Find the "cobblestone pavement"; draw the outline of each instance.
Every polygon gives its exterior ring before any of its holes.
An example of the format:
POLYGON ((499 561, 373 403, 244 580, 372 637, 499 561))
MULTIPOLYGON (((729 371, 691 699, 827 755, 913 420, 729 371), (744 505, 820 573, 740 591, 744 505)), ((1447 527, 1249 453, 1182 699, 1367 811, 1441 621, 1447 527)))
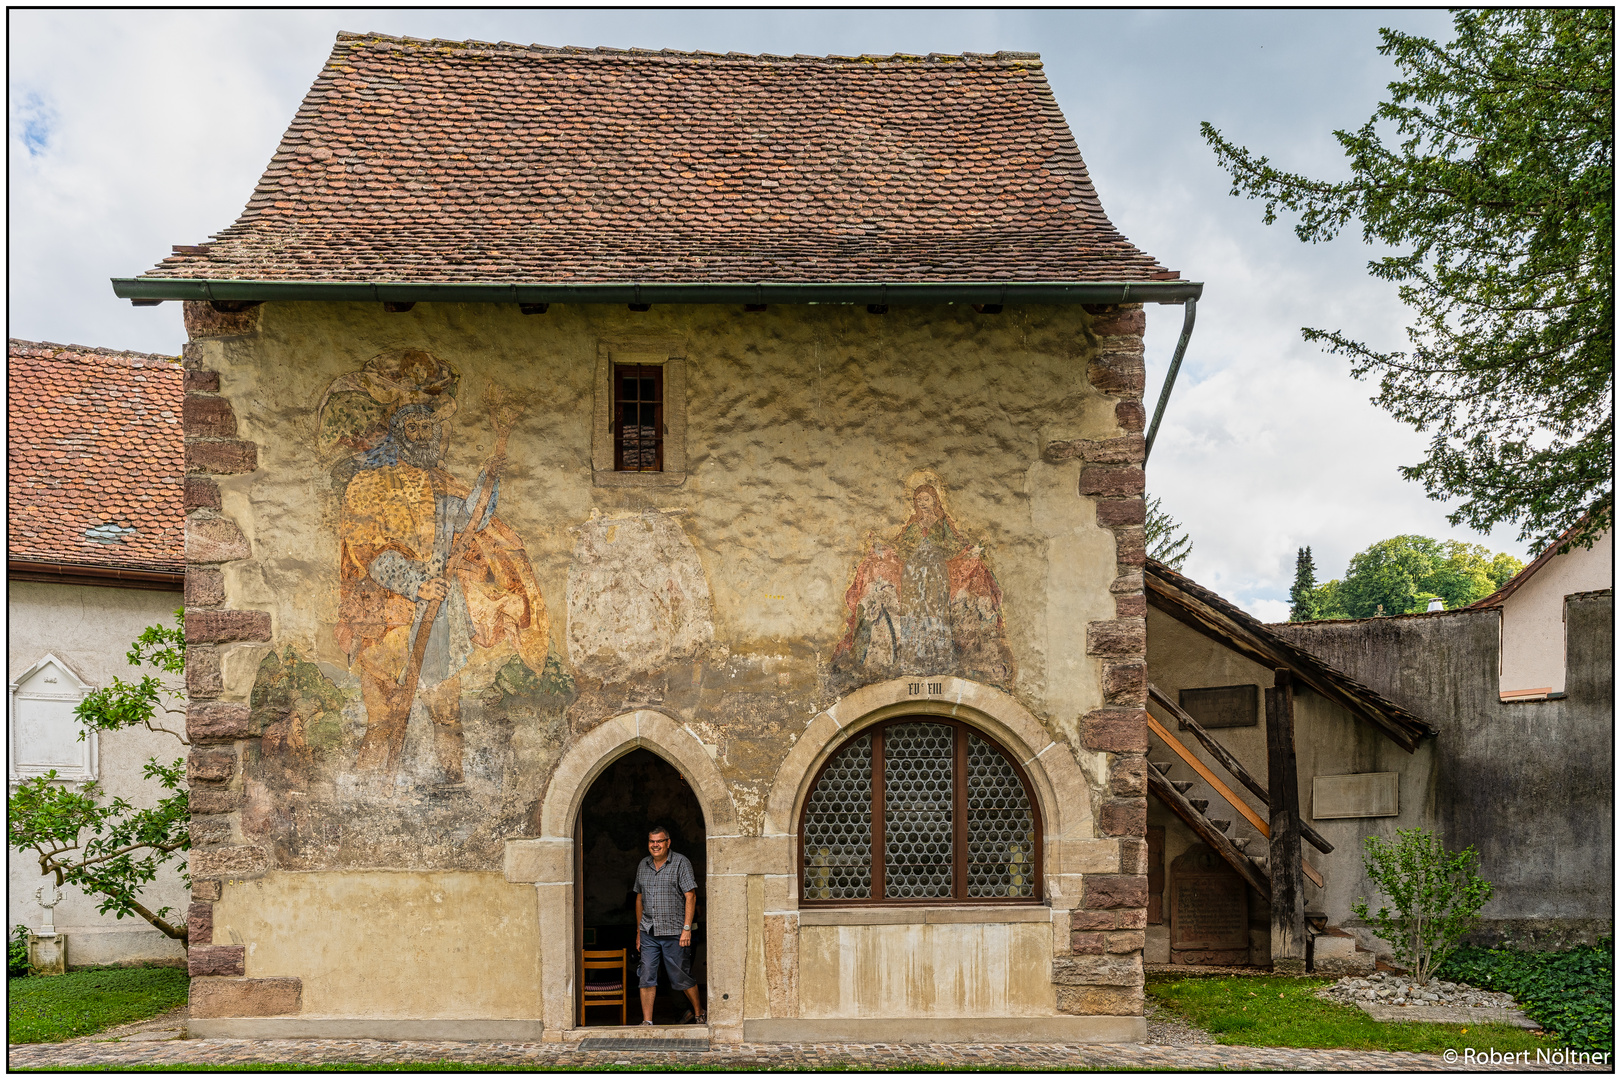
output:
MULTIPOLYGON (((1050 1045, 715 1045, 710 1052, 583 1052, 554 1044, 377 1041, 373 1040, 257 1040, 203 1039, 156 1042, 99 1042, 84 1039, 62 1044, 11 1045, 8 1049, 9 1069, 100 1066, 112 1071, 127 1065, 271 1063, 427 1063, 445 1061, 508 1065, 514 1068, 572 1070, 610 1065, 669 1066, 710 1070, 815 1069, 881 1070, 914 1067, 1005 1070, 1141 1069, 1316 1072, 1505 1071, 1572 1071, 1572 1066, 1560 1063, 1473 1064, 1417 1053, 1141 1044, 1050 1045)), ((1611 1071, 1607 1065, 1591 1071, 1611 1071)))

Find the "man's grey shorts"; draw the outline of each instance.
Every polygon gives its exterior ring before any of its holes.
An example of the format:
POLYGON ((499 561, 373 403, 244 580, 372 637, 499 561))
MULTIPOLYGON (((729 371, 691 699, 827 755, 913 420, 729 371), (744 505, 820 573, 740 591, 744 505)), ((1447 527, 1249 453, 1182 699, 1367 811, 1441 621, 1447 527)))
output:
POLYGON ((671 986, 675 991, 682 991, 697 985, 690 973, 692 961, 692 946, 683 947, 679 943, 679 936, 656 937, 644 930, 640 935, 641 944, 639 974, 639 987, 644 988, 657 987, 659 966, 661 958, 671 986))

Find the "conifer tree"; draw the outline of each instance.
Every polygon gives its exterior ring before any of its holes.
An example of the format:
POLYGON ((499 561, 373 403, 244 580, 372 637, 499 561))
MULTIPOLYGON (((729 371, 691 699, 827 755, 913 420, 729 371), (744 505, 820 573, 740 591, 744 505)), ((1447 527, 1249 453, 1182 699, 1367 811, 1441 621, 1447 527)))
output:
POLYGON ((1290 592, 1291 609, 1289 622, 1303 622, 1318 618, 1315 573, 1315 567, 1311 547, 1298 548, 1295 580, 1290 592))

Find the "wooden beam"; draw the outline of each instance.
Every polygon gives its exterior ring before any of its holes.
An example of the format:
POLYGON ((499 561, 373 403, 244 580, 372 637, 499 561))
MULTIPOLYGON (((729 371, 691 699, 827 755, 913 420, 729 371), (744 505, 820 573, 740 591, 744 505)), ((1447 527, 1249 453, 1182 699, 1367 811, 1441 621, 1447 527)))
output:
POLYGON ((1291 671, 1287 667, 1275 671, 1275 686, 1266 690, 1266 708, 1270 810, 1271 950, 1274 972, 1304 973, 1307 953, 1307 937, 1304 916, 1304 893, 1300 873, 1301 859, 1291 671))
MULTIPOLYGON (((1225 785, 1150 714, 1147 713, 1149 728, 1163 740, 1168 747, 1188 764, 1228 802, 1237 810, 1265 837, 1270 838, 1270 827, 1253 810, 1225 785)), ((1321 875, 1305 861, 1303 855, 1300 860, 1302 872, 1321 889, 1325 883, 1321 875)))
POLYGON ((1249 857, 1242 852, 1183 796, 1171 784, 1156 768, 1148 766, 1149 790, 1189 826, 1197 835, 1228 862, 1254 888, 1264 897, 1271 895, 1271 887, 1267 878, 1249 857))
MULTIPOLYGON (((1150 697, 1196 737, 1203 746, 1238 780, 1269 807, 1270 797, 1265 786, 1260 783, 1236 757, 1211 735, 1189 714, 1155 685, 1150 682, 1148 689, 1150 697)), ((1322 853, 1331 853, 1334 848, 1316 829, 1303 821, 1299 824, 1302 836, 1322 853)), ((1315 872, 1308 870, 1308 876, 1315 872)), ((1321 887, 1322 881, 1316 882, 1321 887)))

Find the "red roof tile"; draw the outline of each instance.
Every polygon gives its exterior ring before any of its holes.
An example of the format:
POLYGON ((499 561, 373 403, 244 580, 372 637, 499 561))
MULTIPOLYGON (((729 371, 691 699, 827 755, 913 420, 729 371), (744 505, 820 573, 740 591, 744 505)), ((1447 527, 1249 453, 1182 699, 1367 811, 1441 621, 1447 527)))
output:
POLYGON ((1177 278, 1127 241, 1107 219, 1036 54, 819 57, 578 49, 411 39, 343 33, 303 103, 240 219, 208 244, 179 247, 146 277, 339 282, 584 284, 589 283, 1142 282, 1177 278))
POLYGON ((9 517, 8 554, 11 559, 178 572, 184 570, 182 370, 176 357, 10 339, 8 346, 8 473, 9 517))

